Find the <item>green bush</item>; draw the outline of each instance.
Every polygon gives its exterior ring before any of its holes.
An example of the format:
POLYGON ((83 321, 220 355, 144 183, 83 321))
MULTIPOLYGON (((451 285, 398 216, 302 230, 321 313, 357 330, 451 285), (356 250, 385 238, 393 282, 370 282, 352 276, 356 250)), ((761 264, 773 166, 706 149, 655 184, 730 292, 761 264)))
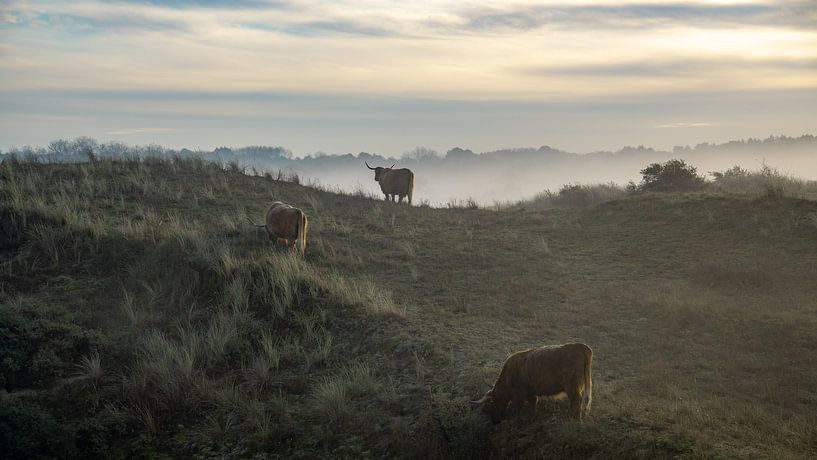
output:
POLYGON ((46 386, 55 379, 73 373, 76 357, 87 354, 100 345, 101 337, 96 331, 86 329, 76 324, 74 316, 63 306, 30 302, 21 299, 17 301, 0 304, 0 387, 10 390, 35 386, 46 386))
POLYGON ((598 205, 602 203, 623 198, 628 194, 628 191, 613 182, 603 184, 592 184, 588 185, 574 184, 567 184, 562 186, 558 192, 552 192, 547 190, 539 194, 529 201, 520 202, 518 205, 522 205, 529 206, 533 208, 584 208, 598 205))
POLYGON ((638 191, 655 192, 666 192, 689 191, 701 189, 704 185, 704 178, 697 174, 697 168, 691 165, 686 164, 683 160, 677 159, 672 159, 662 164, 654 163, 639 172, 642 174, 642 180, 638 187, 638 191))
POLYGON ((72 425, 62 423, 33 403, 21 400, 7 398, 0 400, 0 458, 9 459, 38 459, 61 458, 77 458, 77 451, 74 439, 75 434, 72 425))

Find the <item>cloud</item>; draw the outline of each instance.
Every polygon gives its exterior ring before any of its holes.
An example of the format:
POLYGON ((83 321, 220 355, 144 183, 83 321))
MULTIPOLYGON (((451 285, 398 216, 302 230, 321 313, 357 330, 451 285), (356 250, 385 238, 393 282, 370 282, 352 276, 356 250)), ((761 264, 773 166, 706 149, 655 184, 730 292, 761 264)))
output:
POLYGON ((258 9, 261 8, 284 8, 290 5, 291 2, 268 0, 125 0, 120 3, 147 4, 177 8, 198 8, 202 7, 231 9, 238 8, 258 9))
POLYGON ((817 70, 817 58, 794 59, 776 58, 758 58, 754 59, 730 56, 728 57, 720 56, 709 58, 695 58, 679 56, 671 59, 640 60, 614 63, 601 63, 561 66, 557 65, 528 68, 522 68, 521 72, 539 76, 558 75, 593 77, 667 77, 700 76, 707 74, 729 72, 747 72, 770 69, 781 72, 798 71, 812 71, 817 70))
MULTIPOLYGON (((51 89, 82 90, 186 91, 205 94, 281 93, 369 97, 373 95, 448 100, 521 100, 544 101, 594 99, 642 94, 679 94, 725 87, 744 89, 797 89, 817 87, 817 30, 793 29, 771 25, 733 26, 736 17, 742 21, 810 7, 801 2, 703 3, 678 4, 662 0, 638 3, 628 0, 602 7, 579 0, 509 5, 503 2, 467 3, 448 1, 387 2, 382 0, 326 2, 299 0, 284 2, 241 2, 242 8, 224 8, 225 2, 203 1, 164 2, 78 0, 74 2, 21 2, 15 14, 29 23, 3 27, 4 48, 0 48, 0 83, 14 91, 51 89), (595 26, 601 21, 617 25, 614 30, 595 26), (543 22, 559 27, 540 27, 543 22)), ((170 108, 179 102, 172 99, 150 103, 170 108)))
POLYGON ((713 123, 703 122, 675 122, 673 123, 669 123, 663 124, 653 125, 653 127, 658 128, 687 128, 708 127, 713 126, 713 123))
POLYGON ((334 35, 386 37, 400 35, 395 27, 406 28, 394 17, 331 4, 325 5, 305 2, 261 1, 226 2, 222 1, 135 1, 103 2, 92 0, 80 0, 72 3, 62 2, 44 5, 37 3, 21 5, 17 11, 4 11, 0 17, 0 22, 25 27, 57 29, 67 32, 92 33, 119 33, 124 30, 137 31, 178 33, 183 32, 193 36, 206 38, 251 29, 301 37, 327 36, 334 35))
POLYGON ((299 37, 307 37, 340 35, 357 36, 380 37, 394 37, 402 34, 395 30, 375 25, 362 21, 351 19, 338 19, 328 21, 317 21, 297 22, 285 24, 271 23, 263 23, 255 21, 237 24, 246 28, 276 32, 299 37))
POLYGON ((520 145, 557 145, 572 151, 586 152, 642 143, 668 147, 675 145, 781 133, 792 134, 813 133, 817 106, 817 90, 739 91, 728 86, 701 93, 662 93, 563 101, 507 100, 484 101, 431 98, 360 96, 317 97, 312 94, 203 92, 183 93, 151 91, 109 92, 13 91, 0 89, 0 150, 10 145, 42 145, 53 139, 86 135, 103 140, 120 139, 138 143, 157 142, 169 147, 269 144, 282 145, 302 154, 322 150, 335 153, 366 151, 397 154, 419 144, 443 151, 466 142, 473 151, 485 151, 520 145), (711 127, 644 128, 659 124, 711 122, 711 127), (161 128, 170 131, 134 132, 146 128, 161 128), (49 118, 19 117, 20 112, 49 118))
POLYGON ((20 23, 20 18, 14 12, 8 11, 0 11, 0 25, 11 25, 20 23))
POLYGON ((527 5, 500 8, 496 7, 464 9, 459 14, 465 30, 475 32, 525 31, 548 26, 559 28, 569 27, 618 28, 644 28, 665 27, 678 24, 691 25, 702 28, 738 26, 784 26, 813 29, 817 24, 817 7, 812 2, 797 2, 716 4, 695 4, 648 2, 632 4, 607 5, 601 4, 567 5, 527 5))
POLYGON ((110 135, 132 135, 148 133, 158 133, 177 132, 182 130, 170 128, 150 127, 145 127, 143 128, 139 128, 119 129, 106 132, 105 134, 110 135))
POLYGON ((114 30, 118 32, 149 31, 191 31, 186 21, 167 18, 163 18, 124 13, 107 15, 103 17, 93 17, 69 14, 42 14, 37 17, 37 21, 45 24, 49 27, 68 29, 78 32, 93 32, 106 33, 114 30))

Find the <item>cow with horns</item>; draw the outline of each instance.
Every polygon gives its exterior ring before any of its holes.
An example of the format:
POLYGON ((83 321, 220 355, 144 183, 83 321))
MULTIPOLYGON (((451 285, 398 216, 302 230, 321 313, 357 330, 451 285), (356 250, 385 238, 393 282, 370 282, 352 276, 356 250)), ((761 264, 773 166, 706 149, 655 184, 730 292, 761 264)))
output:
POLYGON ((381 190, 384 194, 387 201, 394 201, 395 197, 398 197, 398 202, 402 202, 403 198, 407 197, 409 205, 412 203, 412 199, 414 184, 414 175, 412 171, 406 168, 398 169, 392 169, 394 165, 388 168, 380 167, 370 167, 366 161, 367 168, 375 171, 375 181, 379 182, 381 190))

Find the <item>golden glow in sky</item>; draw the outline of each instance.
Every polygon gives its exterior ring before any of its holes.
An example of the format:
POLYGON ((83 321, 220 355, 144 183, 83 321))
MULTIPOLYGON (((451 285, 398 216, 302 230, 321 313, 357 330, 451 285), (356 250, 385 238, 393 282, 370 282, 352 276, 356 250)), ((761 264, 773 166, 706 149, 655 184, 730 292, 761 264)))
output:
MULTIPOLYGON (((250 98, 230 99, 230 95, 261 93, 290 98, 285 108, 292 126, 316 113, 316 102, 304 103, 301 98, 341 98, 353 108, 358 97, 364 107, 379 99, 463 103, 502 103, 496 113, 513 114, 512 104, 580 104, 647 100, 667 105, 688 103, 705 94, 727 92, 745 100, 772 93, 803 93, 792 100, 813 101, 817 85, 817 3, 808 1, 545 1, 541 2, 385 1, 281 1, 210 1, 15 1, 0 3, 0 84, 8 103, 0 133, 15 142, 32 142, 31 134, 14 140, 21 131, 21 122, 8 120, 45 116, 49 108, 42 95, 51 94, 57 101, 51 111, 67 117, 94 116, 81 112, 80 107, 96 107, 126 91, 129 110, 119 114, 122 126, 99 129, 177 143, 182 137, 165 138, 179 128, 172 126, 144 126, 151 115, 216 113, 277 119, 283 116, 281 104, 260 104, 250 98)), ((729 126, 731 120, 741 124, 738 114, 714 113, 705 104, 682 119, 659 119, 647 126, 674 126, 686 130, 729 126)), ((762 120, 754 120, 752 129, 721 130, 722 135, 768 135, 788 126, 794 135, 810 128, 802 119, 810 109, 794 104, 789 125, 776 121, 763 130, 762 120)), ((382 106, 367 111, 329 107, 328 112, 347 121, 382 116, 382 106)), ((355 149, 339 136, 325 133, 326 145, 290 141, 306 149, 355 149)), ((595 144, 575 143, 580 148, 611 146, 628 138, 600 136, 595 144)), ((449 142, 432 134, 425 140, 419 127, 417 144, 449 142)), ((495 138, 496 145, 512 146, 520 133, 514 138, 495 138)), ((430 109, 424 116, 434 118, 447 109, 430 109)), ((589 118, 604 119, 590 106, 589 118)), ((523 141, 537 143, 531 132, 523 141)), ((184 127, 193 138, 196 127, 184 127)), ((610 123, 603 130, 618 131, 610 123)))

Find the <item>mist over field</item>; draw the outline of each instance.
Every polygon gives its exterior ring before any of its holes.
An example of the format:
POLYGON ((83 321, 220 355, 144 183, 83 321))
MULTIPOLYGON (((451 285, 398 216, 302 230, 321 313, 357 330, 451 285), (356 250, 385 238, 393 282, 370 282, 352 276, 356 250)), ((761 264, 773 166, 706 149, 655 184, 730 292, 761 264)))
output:
POLYGON ((443 153, 419 146, 397 158, 374 153, 306 155, 300 158, 284 147, 220 147, 211 151, 173 150, 155 146, 134 146, 118 143, 101 143, 88 138, 52 142, 47 147, 10 149, 19 156, 34 155, 45 161, 85 161, 89 149, 104 157, 135 155, 188 156, 253 168, 258 172, 296 174, 301 181, 345 192, 365 191, 376 196, 382 196, 373 174, 365 165, 412 169, 415 174, 414 202, 440 206, 470 200, 485 205, 525 200, 545 191, 558 191, 563 185, 589 185, 613 183, 620 186, 641 180, 640 171, 650 164, 680 158, 698 169, 698 174, 705 175, 738 166, 749 171, 757 171, 765 166, 773 168, 782 174, 810 180, 817 180, 817 138, 811 134, 798 137, 773 136, 763 139, 739 140, 721 144, 701 144, 679 147, 664 151, 643 146, 623 148, 613 152, 573 153, 546 146, 535 148, 517 148, 486 152, 474 152, 466 148, 455 147, 443 153))
POLYGON ((415 197, 420 200, 427 200, 436 205, 458 200, 473 199, 483 205, 527 199, 546 190, 556 191, 565 184, 582 184, 586 185, 612 182, 622 186, 631 181, 638 183, 641 178, 640 170, 652 163, 662 163, 673 158, 682 159, 696 167, 701 174, 724 170, 737 165, 752 171, 760 169, 764 164, 788 174, 807 179, 817 179, 817 140, 812 135, 795 139, 787 138, 735 142, 717 145, 704 144, 693 147, 679 147, 669 151, 654 150, 648 147, 626 147, 615 152, 573 153, 546 146, 535 148, 519 148, 480 153, 461 148, 456 148, 435 155, 433 151, 419 148, 396 159, 365 156, 335 158, 329 157, 271 163, 273 168, 280 167, 291 169, 304 177, 317 179, 322 184, 339 187, 343 190, 353 190, 361 186, 379 195, 380 191, 373 181, 373 173, 361 168, 363 159, 371 165, 412 169, 415 173, 415 197))

